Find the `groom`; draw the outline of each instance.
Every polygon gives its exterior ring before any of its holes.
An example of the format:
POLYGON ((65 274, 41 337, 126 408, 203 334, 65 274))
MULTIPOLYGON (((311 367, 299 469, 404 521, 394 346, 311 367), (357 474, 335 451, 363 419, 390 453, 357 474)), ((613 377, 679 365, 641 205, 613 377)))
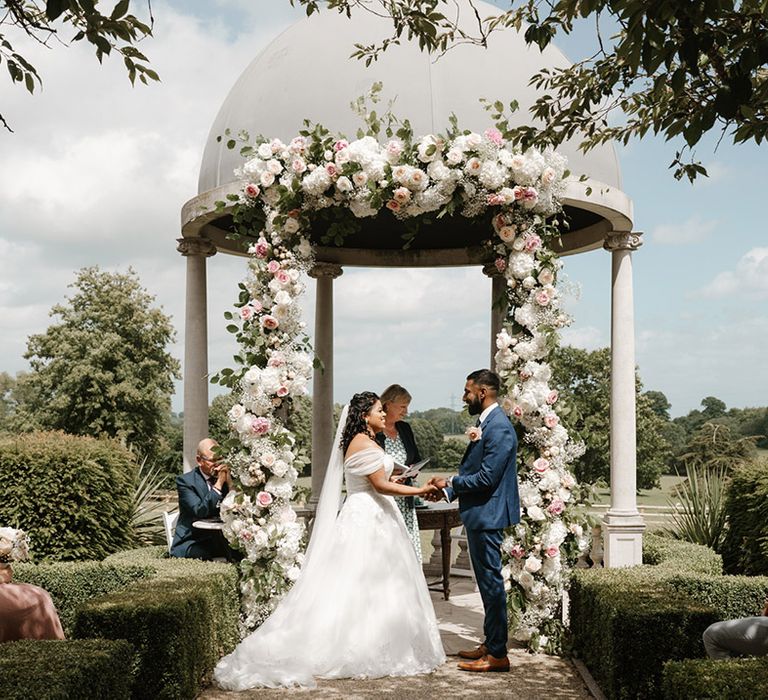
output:
POLYGON ((468 660, 458 665, 461 670, 480 672, 509 671, 506 595, 501 569, 501 546, 504 528, 519 522, 520 514, 516 464, 517 436, 509 419, 497 403, 500 381, 498 376, 489 370, 483 369, 471 373, 467 378, 463 398, 470 414, 479 416, 476 429, 469 429, 470 441, 459 468, 459 474, 448 479, 434 477, 430 482, 442 489, 448 502, 458 497, 461 517, 465 527, 470 556, 485 610, 484 627, 485 641, 476 649, 459 652, 459 656, 468 660))

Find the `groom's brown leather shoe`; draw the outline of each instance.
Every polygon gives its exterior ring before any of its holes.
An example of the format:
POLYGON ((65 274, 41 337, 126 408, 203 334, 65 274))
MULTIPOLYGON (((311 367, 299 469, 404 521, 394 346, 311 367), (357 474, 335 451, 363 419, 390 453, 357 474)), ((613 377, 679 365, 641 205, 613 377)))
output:
POLYGON ((481 644, 480 646, 474 649, 470 650, 463 650, 458 652, 458 656, 464 659, 476 660, 481 658, 486 655, 488 651, 485 645, 481 644))
POLYGON ((461 670, 475 672, 509 672, 510 666, 508 657, 497 658, 489 654, 487 654, 477 660, 473 661, 460 662, 457 667, 461 670))

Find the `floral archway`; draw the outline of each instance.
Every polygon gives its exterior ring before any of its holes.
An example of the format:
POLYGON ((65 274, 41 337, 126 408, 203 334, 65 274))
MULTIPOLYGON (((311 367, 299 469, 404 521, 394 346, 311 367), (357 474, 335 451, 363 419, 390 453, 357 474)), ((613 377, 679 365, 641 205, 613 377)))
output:
MULTIPOLYGON (((549 244, 560 235, 561 195, 567 175, 565 158, 553 150, 517 152, 508 144, 502 104, 485 105, 497 125, 482 134, 461 130, 453 117, 446 133, 414 137, 408 122, 396 119, 389 110, 379 118, 363 98, 354 105, 367 126, 351 141, 310 123, 289 143, 259 137, 251 144, 247 133, 227 140, 230 149, 240 145, 245 164, 235 173, 243 185, 233 214, 237 233, 250 240, 248 272, 235 311, 226 314, 240 344, 239 369, 223 369, 217 380, 235 390, 239 399, 229 413, 234 436, 224 447, 237 485, 220 507, 226 538, 244 554, 241 588, 245 630, 259 625, 297 578, 302 562, 303 527, 289 504, 302 460, 294 451, 294 437, 286 425, 294 397, 305 393, 314 361, 297 300, 304 291, 302 276, 313 264, 313 222, 332 212, 324 241, 342 245, 345 238, 386 208, 396 219, 413 223, 406 246, 420 225, 455 213, 468 219, 489 220, 487 253, 507 282, 503 328, 496 339, 495 369, 502 379, 501 406, 514 422, 521 437, 518 464, 523 521, 508 531, 502 546, 512 634, 533 649, 558 650, 562 629, 558 613, 568 569, 587 546, 584 514, 571 497, 576 483, 568 466, 584 449, 571 441, 556 412, 558 394, 548 385, 552 374, 546 357, 558 343, 558 331, 570 321, 560 308, 557 279, 561 264, 549 244)), ((374 102, 379 85, 370 94, 374 102)))

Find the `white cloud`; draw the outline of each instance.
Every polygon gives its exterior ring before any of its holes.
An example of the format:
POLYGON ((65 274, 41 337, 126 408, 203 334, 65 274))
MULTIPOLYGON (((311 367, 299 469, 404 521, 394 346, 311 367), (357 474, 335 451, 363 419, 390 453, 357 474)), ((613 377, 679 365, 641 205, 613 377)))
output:
POLYGON ((721 298, 736 294, 742 299, 746 298, 759 299, 768 298, 768 247, 756 247, 747 252, 737 263, 735 270, 727 270, 720 273, 707 285, 697 293, 697 296, 708 298, 721 298))
POLYGON ((716 228, 719 222, 714 220, 706 221, 701 220, 698 216, 695 216, 679 224, 662 224, 655 227, 652 231, 652 237, 654 242, 666 245, 683 245, 705 241, 716 228))
POLYGON ((565 328, 561 333, 561 344, 588 350, 593 350, 607 346, 610 343, 601 330, 593 326, 586 326, 584 327, 573 327, 565 328))

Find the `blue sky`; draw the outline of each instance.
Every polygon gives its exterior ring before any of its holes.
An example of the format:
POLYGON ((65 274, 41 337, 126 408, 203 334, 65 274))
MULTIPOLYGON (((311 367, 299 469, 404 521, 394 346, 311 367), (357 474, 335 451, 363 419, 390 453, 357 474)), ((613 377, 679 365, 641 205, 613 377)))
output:
MULTIPOLYGON (((279 31, 303 16, 285 0, 154 1, 155 37, 142 46, 163 78, 162 84, 132 89, 116 61, 100 68, 85 46, 51 52, 29 47, 45 81, 43 93, 33 96, 5 85, 3 110, 17 134, 1 134, 4 167, 0 168, 0 250, 4 271, 0 281, 0 370, 14 372, 27 367, 22 357, 28 335, 46 329, 50 307, 62 300, 77 268, 93 264, 120 271, 132 266, 172 319, 180 333, 173 354, 183 357, 184 260, 175 252, 180 207, 195 194, 203 144, 218 108, 242 70, 279 31)), ((662 390, 673 404, 673 416, 686 413, 712 394, 734 407, 767 405, 768 371, 763 358, 768 341, 768 242, 763 212, 766 155, 756 145, 734 147, 725 138, 715 153, 715 138, 702 143, 697 152, 712 176, 693 185, 675 181, 667 167, 676 147, 659 139, 646 139, 619 150, 625 192, 634 200, 635 228, 644 232, 644 245, 634 256, 637 358, 645 388, 662 390)), ((490 286, 477 269, 447 270, 349 270, 336 282, 336 400, 342 401, 359 389, 381 390, 394 380, 410 388, 416 409, 458 403, 465 374, 488 363, 490 286), (383 292, 392 300, 383 310, 376 301, 383 292)), ((567 304, 575 320, 563 340, 588 349, 607 345, 610 333, 610 254, 596 251, 564 260, 571 292, 567 304)), ((236 284, 244 275, 243 261, 218 254, 209 261, 209 323, 211 371, 227 366, 234 349, 221 315, 236 298, 236 284)), ((588 50, 588 32, 557 43, 574 60, 588 50)), ((311 328, 313 295, 310 283, 306 307, 311 328)), ((181 408, 180 390, 173 407, 181 408)))

